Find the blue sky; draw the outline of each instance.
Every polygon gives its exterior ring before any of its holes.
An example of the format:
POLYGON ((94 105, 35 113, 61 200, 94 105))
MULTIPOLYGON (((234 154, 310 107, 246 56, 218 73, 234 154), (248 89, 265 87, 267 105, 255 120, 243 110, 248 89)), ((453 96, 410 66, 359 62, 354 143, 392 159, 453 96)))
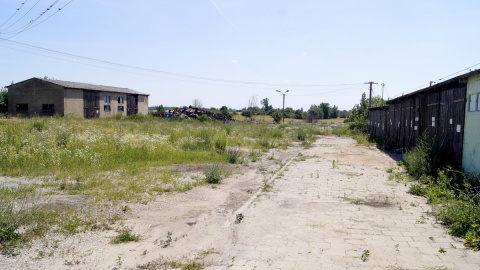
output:
POLYGON ((327 102, 342 109, 350 109, 369 88, 364 83, 370 81, 378 82, 374 89, 376 94, 382 94, 381 82, 386 84, 384 96, 392 98, 426 85, 430 82, 480 63, 480 15, 480 2, 461 0, 454 1, 432 0, 376 1, 342 0, 334 1, 308 0, 171 0, 167 1, 139 0, 135 1, 119 0, 29 0, 22 6, 25 0, 0 0, 0 25, 13 15, 17 8, 22 7, 14 17, 0 28, 0 37, 8 40, 0 40, 0 86, 34 77, 50 76, 56 79, 131 88, 151 95, 149 101, 151 105, 177 106, 190 105, 194 99, 200 99, 205 107, 220 107, 224 105, 233 108, 247 107, 250 97, 257 96, 259 101, 267 96, 274 107, 282 107, 282 97, 275 90, 290 90, 286 98, 286 107, 309 109, 310 105, 327 102), (47 20, 13 37, 15 30, 27 24, 56 1, 54 6, 33 25, 59 11, 47 20), (52 52, 57 51, 123 65, 119 66, 52 52), (20 43, 46 48, 52 51, 26 46, 20 43), (216 80, 197 79, 211 78, 216 80))

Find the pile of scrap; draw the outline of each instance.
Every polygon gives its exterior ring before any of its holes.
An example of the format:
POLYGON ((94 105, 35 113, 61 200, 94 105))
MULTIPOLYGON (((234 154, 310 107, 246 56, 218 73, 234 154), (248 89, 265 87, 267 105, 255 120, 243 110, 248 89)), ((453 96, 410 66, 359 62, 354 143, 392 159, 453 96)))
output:
POLYGON ((201 108, 196 108, 191 106, 179 108, 175 108, 167 110, 163 113, 159 112, 156 112, 152 115, 167 118, 171 118, 194 119, 199 119, 202 115, 206 115, 210 121, 220 121, 227 122, 234 121, 231 115, 227 113, 217 112, 213 112, 207 109, 201 108))

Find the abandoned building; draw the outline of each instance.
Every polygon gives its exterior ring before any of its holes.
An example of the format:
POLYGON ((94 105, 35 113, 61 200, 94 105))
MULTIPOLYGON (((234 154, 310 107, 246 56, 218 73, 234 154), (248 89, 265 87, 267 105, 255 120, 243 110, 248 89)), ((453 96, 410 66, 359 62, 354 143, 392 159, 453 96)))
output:
POLYGON ((100 117, 105 118, 120 115, 125 116, 140 113, 146 115, 148 112, 148 94, 143 93, 126 88, 123 88, 57 80, 36 78, 32 78, 27 80, 7 86, 8 92, 8 111, 10 115, 25 116, 51 116, 56 114, 64 116, 69 115, 75 115, 86 118, 100 117))
POLYGON ((384 145, 391 148, 412 149, 424 133, 428 139, 436 140, 439 150, 438 154, 448 158, 451 164, 461 166, 466 173, 480 174, 480 70, 475 70, 448 80, 388 101, 386 106, 369 109, 368 131, 371 136, 384 145))

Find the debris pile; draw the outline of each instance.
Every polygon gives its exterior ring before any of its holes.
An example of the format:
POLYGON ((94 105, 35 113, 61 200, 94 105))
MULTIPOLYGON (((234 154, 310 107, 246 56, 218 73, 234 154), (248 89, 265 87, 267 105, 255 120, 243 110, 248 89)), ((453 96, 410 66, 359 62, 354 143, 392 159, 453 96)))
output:
POLYGON ((193 119, 202 120, 199 118, 205 115, 209 120, 214 121, 219 121, 228 122, 235 121, 230 114, 219 111, 211 111, 207 109, 201 108, 196 108, 191 106, 185 107, 179 108, 174 108, 167 110, 164 112, 157 112, 153 113, 154 116, 168 118, 175 118, 177 117, 185 119, 193 119))

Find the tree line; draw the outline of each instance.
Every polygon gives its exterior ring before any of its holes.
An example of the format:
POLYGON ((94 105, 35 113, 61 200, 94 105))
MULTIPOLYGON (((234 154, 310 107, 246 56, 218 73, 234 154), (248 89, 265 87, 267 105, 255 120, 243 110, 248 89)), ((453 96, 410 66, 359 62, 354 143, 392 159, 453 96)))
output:
MULTIPOLYGON (((339 110, 337 106, 332 106, 328 103, 323 102, 318 105, 312 104, 308 110, 304 110, 303 108, 298 109, 294 109, 290 107, 286 107, 284 111, 285 118, 306 120, 308 122, 316 122, 317 120, 324 119, 345 118, 349 116, 349 111, 343 110, 339 110)), ((275 122, 279 122, 282 118, 282 109, 274 108, 270 103, 268 98, 265 98, 260 101, 261 107, 257 106, 255 97, 251 97, 249 101, 249 107, 242 109, 241 115, 247 118, 252 118, 257 115, 267 115, 272 116, 275 122)))

